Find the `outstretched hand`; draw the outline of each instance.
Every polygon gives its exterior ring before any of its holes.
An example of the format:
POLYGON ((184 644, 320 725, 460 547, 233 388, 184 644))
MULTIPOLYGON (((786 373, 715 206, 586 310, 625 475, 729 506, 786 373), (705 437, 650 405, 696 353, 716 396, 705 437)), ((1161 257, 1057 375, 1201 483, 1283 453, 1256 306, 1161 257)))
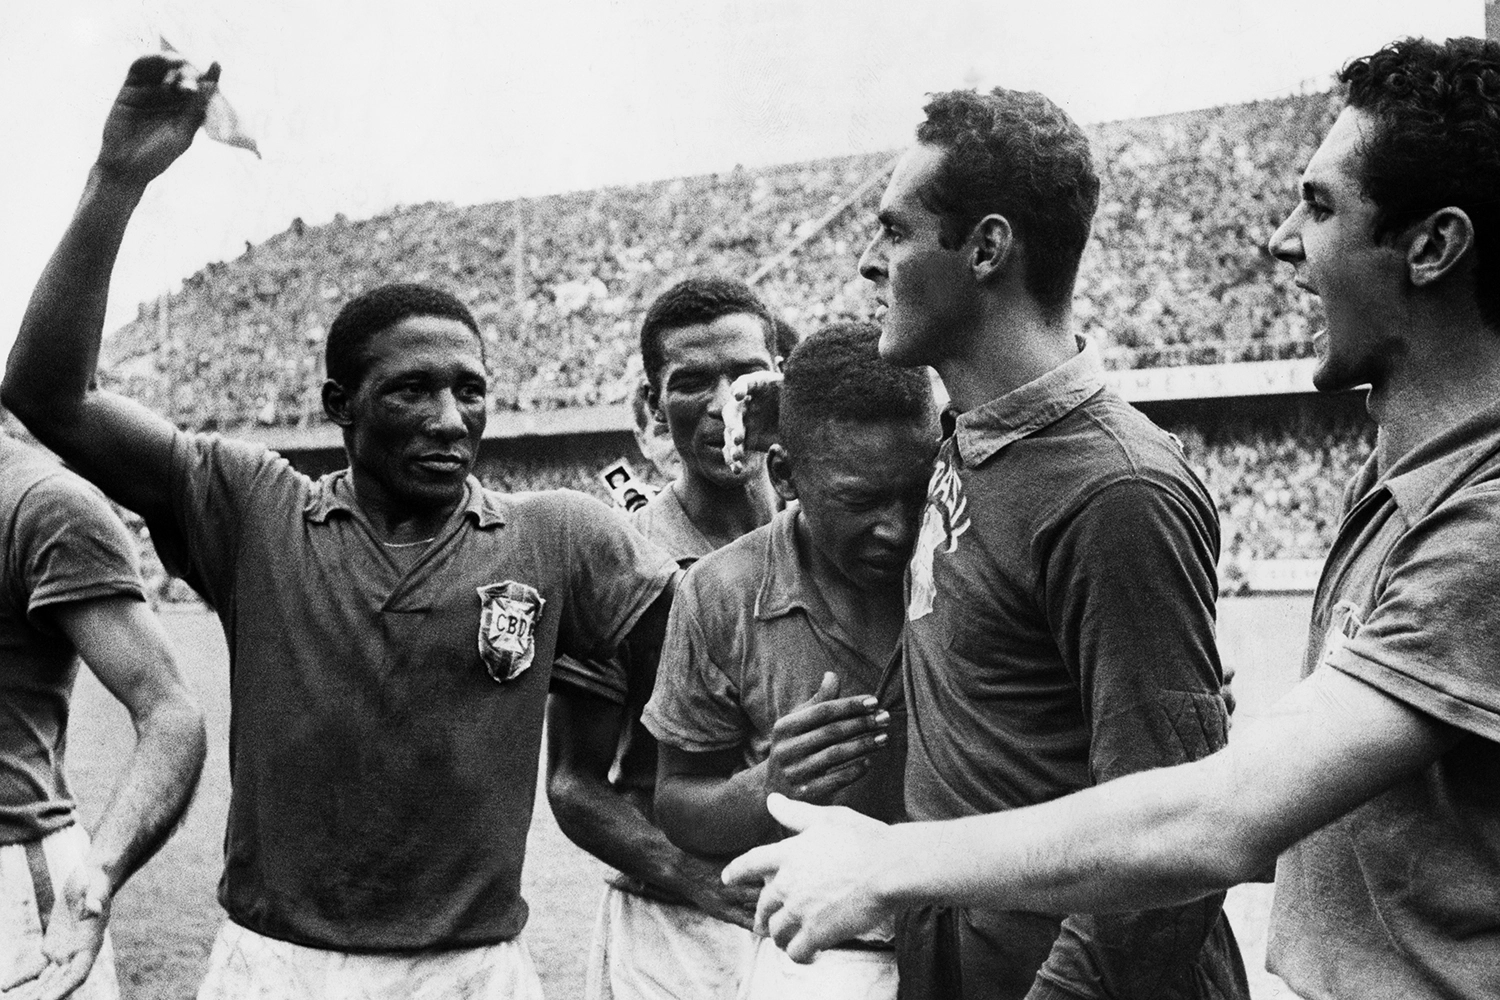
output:
POLYGON ((794 962, 811 962, 817 952, 877 928, 893 911, 876 890, 876 878, 887 865, 900 862, 891 842, 891 827, 843 806, 818 806, 771 794, 766 806, 776 820, 797 834, 791 838, 752 849, 727 865, 722 876, 727 883, 762 884, 753 930, 773 938, 794 962))
POLYGON ((779 420, 780 387, 784 377, 775 371, 754 371, 740 376, 731 384, 732 399, 723 407, 722 416, 725 425, 723 451, 725 463, 732 472, 737 474, 743 471, 746 457, 750 451, 767 451, 776 440, 779 420))
POLYGON ((54 903, 41 949, 46 964, 35 969, 31 978, 0 991, 0 1000, 60 1000, 75 991, 87 978, 102 946, 107 922, 111 888, 109 880, 103 871, 91 865, 80 865, 70 873, 54 903))
POLYGON ((176 54, 154 54, 135 59, 108 115, 96 167, 110 178, 143 186, 167 169, 191 144, 206 115, 208 102, 217 87, 221 67, 216 62, 200 77, 176 54))
POLYGON ((870 756, 882 750, 888 742, 889 713, 879 709, 876 697, 867 694, 839 698, 840 681, 836 673, 826 671, 817 692, 807 701, 777 720, 771 731, 771 745, 766 764, 766 791, 809 802, 826 803, 866 773, 870 756))

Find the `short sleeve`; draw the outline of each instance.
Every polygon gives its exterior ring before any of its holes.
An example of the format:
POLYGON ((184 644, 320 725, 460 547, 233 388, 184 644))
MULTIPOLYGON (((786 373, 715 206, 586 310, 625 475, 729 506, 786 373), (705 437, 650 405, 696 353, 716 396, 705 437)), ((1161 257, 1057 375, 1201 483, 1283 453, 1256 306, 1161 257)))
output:
POLYGON ((298 476, 279 455, 259 445, 208 434, 179 432, 174 439, 171 473, 171 523, 147 522, 155 545, 166 571, 182 578, 215 607, 224 607, 244 526, 252 503, 276 503, 290 499, 265 488, 267 479, 280 475, 298 476))
POLYGON ((1222 747, 1227 739, 1227 711, 1220 694, 1222 672, 1215 637, 1217 531, 1213 512, 1171 487, 1141 478, 1111 484, 1093 497, 1067 522, 1051 552, 1048 567, 1048 614, 1065 663, 1076 676, 1090 728, 1090 771, 1096 783, 1145 769, 1199 759, 1222 747))
POLYGON ((734 648, 733 637, 709 635, 704 627, 703 606, 699 591, 704 577, 699 564, 688 571, 678 591, 671 613, 653 692, 641 716, 645 727, 662 743, 691 752, 710 752, 742 746, 750 729, 741 709, 741 694, 736 683, 717 662, 714 655, 734 648))
POLYGON ((19 566, 26 595, 26 615, 32 626, 51 634, 50 624, 37 612, 56 605, 117 595, 144 599, 136 543, 100 492, 70 473, 62 472, 41 480, 25 494, 18 507, 15 536, 19 566))
POLYGON ((617 704, 624 704, 629 690, 629 679, 625 653, 626 644, 622 644, 615 656, 603 659, 591 658, 581 660, 567 655, 559 656, 554 663, 552 673, 552 683, 578 689, 617 704))
POLYGON ((1500 645, 1500 509, 1500 489, 1492 486, 1465 491, 1416 522, 1393 548, 1368 615, 1356 633, 1327 661, 1334 667, 1356 677, 1420 711, 1486 739, 1500 741, 1500 671, 1495 662, 1500 645))
POLYGON ((561 495, 569 505, 568 519, 569 598, 563 610, 558 643, 559 652, 581 660, 609 658, 645 611, 659 597, 677 571, 675 561, 600 502, 576 491, 562 491, 561 495))

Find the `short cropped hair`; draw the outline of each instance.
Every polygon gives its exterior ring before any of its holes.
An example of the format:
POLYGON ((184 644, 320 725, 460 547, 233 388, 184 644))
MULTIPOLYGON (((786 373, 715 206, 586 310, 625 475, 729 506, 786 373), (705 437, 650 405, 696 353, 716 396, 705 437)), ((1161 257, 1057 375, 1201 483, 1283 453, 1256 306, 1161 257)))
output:
POLYGON ((902 368, 881 359, 878 348, 880 328, 869 322, 840 322, 826 326, 803 340, 786 361, 780 397, 779 435, 784 446, 794 456, 815 428, 832 421, 865 423, 930 420, 935 407, 931 384, 924 368, 902 368))
POLYGON ((773 317, 774 335, 777 356, 783 359, 788 358, 802 338, 800 331, 790 322, 778 315, 773 317))
POLYGON ((1454 38, 1444 43, 1408 37, 1345 65, 1338 78, 1346 89, 1346 104, 1372 116, 1375 126, 1362 147, 1361 188, 1376 207, 1376 239, 1392 236, 1438 209, 1453 206, 1463 210, 1473 222, 1477 305, 1485 325, 1500 331, 1500 177, 1500 42, 1471 38, 1454 38))
POLYGON ((452 294, 432 286, 409 283, 395 283, 378 287, 353 298, 341 309, 331 325, 326 345, 325 362, 327 377, 349 392, 356 391, 369 363, 365 347, 374 335, 411 316, 432 316, 458 320, 468 327, 479 341, 483 353, 483 342, 477 323, 469 309, 452 294))
POLYGON ((643 320, 640 332, 640 346, 645 374, 653 392, 660 392, 659 376, 665 360, 661 339, 667 331, 708 323, 729 315, 746 314, 760 319, 764 328, 767 349, 773 356, 777 354, 774 319, 769 310, 749 286, 743 282, 722 276, 705 276, 684 279, 660 294, 650 305, 643 320))
POLYGON ((1086 135, 1065 112, 1042 94, 995 88, 988 95, 960 89, 933 95, 924 109, 927 118, 917 129, 917 141, 942 149, 946 155, 919 198, 925 206, 941 217, 939 243, 948 250, 960 247, 985 215, 996 214, 1006 217, 1024 247, 1024 286, 1048 314, 1059 317, 1070 304, 1079 265, 1098 200, 1100 186, 1086 135))

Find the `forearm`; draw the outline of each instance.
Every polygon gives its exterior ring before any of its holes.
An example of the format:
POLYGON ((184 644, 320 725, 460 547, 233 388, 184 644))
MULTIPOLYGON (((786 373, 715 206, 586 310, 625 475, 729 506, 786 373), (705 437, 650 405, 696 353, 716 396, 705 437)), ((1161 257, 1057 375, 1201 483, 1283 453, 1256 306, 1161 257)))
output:
POLYGON ((48 420, 67 419, 68 410, 82 402, 94 377, 113 267, 129 220, 144 190, 141 184, 115 179, 96 166, 90 173, 81 202, 63 238, 46 267, 30 301, 7 366, 3 390, 3 403, 25 420, 45 443, 48 420))
POLYGON ((136 744, 125 774, 93 835, 89 860, 108 875, 112 889, 117 889, 162 845, 185 810, 199 778, 205 755, 206 739, 202 712, 183 690, 179 696, 164 700, 136 719, 136 744))
POLYGON ((688 899, 701 880, 695 882, 693 873, 707 874, 707 867, 714 867, 689 855, 670 841, 665 833, 652 822, 630 798, 603 782, 579 775, 555 775, 549 783, 549 801, 560 829, 580 848, 626 875, 680 898, 688 899))
POLYGON ((780 834, 780 827, 765 808, 768 766, 763 762, 727 777, 716 777, 679 775, 658 784, 656 807, 659 821, 673 843, 695 854, 716 857, 728 857, 773 840, 780 834))
POLYGON ((1014 811, 936 823, 914 823, 893 827, 876 891, 896 906, 930 902, 969 907, 1067 913, 1131 911, 1188 903, 1253 876, 1276 857, 1280 845, 1245 824, 1242 809, 1225 810, 1222 758, 1212 757, 1196 763, 1137 774, 1042 805, 1014 811))

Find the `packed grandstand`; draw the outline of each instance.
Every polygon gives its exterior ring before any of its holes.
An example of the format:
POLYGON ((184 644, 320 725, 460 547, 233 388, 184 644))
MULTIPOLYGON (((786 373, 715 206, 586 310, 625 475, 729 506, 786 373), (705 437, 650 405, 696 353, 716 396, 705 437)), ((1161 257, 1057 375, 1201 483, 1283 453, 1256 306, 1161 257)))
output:
MULTIPOLYGON (((634 328, 648 300, 668 282, 689 273, 716 272, 752 277, 771 308, 804 331, 836 318, 869 316, 873 301, 855 270, 893 154, 865 155, 460 208, 445 203, 402 207, 371 219, 312 226, 300 222, 230 262, 209 264, 173 294, 142 305, 136 319, 106 338, 100 379, 190 428, 303 428, 321 423, 322 351, 327 328, 341 305, 364 290, 389 281, 427 281, 453 290, 473 309, 487 342, 497 411, 539 411, 625 402, 640 380, 634 328)), ((1103 189, 1090 246, 1084 255, 1074 309, 1081 330, 1099 341, 1111 368, 1233 363, 1307 356, 1318 307, 1263 248, 1290 206, 1298 174, 1337 111, 1335 95, 1320 92, 1090 127, 1103 189)), ((1369 426, 1304 426, 1297 430, 1173 427, 1221 507, 1225 589, 1241 586, 1253 560, 1321 557, 1333 536, 1343 485, 1369 448, 1369 426)), ((534 463, 508 471, 503 486, 514 489, 561 485, 597 490, 592 471, 534 463)))

